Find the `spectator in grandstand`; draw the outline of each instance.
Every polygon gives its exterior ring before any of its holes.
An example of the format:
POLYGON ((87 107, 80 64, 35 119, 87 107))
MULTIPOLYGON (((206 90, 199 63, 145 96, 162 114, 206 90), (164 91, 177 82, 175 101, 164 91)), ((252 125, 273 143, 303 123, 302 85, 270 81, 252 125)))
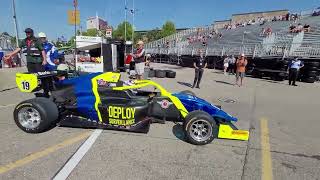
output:
POLYGON ((296 83, 295 83, 299 73, 299 71, 303 66, 304 68, 304 66, 303 62, 298 59, 298 57, 295 57, 290 63, 288 66, 289 78, 289 85, 296 86, 297 86, 296 83))
POLYGON ((266 30, 265 28, 262 28, 260 34, 260 36, 265 36, 266 30))
POLYGON ((236 60, 234 56, 232 56, 234 55, 230 56, 229 61, 229 74, 230 72, 233 76, 235 73, 234 74, 235 70, 235 66, 236 60))
POLYGON ((4 56, 4 51, 3 53, 1 46, 0 48, 0 68, 2 68, 2 60, 4 56))
POLYGON ((290 33, 294 33, 296 28, 296 25, 295 27, 292 23, 289 28, 289 31, 290 33))
POLYGON ((304 32, 310 32, 310 25, 306 24, 305 24, 303 28, 304 28, 304 32))
POLYGON ((196 87, 195 86, 200 89, 200 84, 204 70, 207 66, 207 63, 203 53, 203 50, 201 49, 199 49, 199 55, 200 57, 195 59, 193 65, 195 69, 195 73, 194 82, 192 88, 196 87))
POLYGON ((133 56, 135 64, 136 78, 137 80, 141 80, 143 76, 144 72, 145 64, 145 57, 144 59, 145 54, 144 45, 143 41, 138 41, 137 45, 138 47, 134 53, 130 55, 132 55, 133 56))
POLYGON ((166 41, 166 48, 169 48, 170 44, 169 46, 169 41, 166 41))
POLYGON ((244 54, 241 54, 241 55, 236 62, 236 68, 237 66, 236 73, 236 85, 240 86, 239 87, 243 85, 243 80, 245 76, 245 71, 247 63, 247 60, 244 54), (240 79, 240 83, 239 85, 239 81, 240 79))
POLYGON ((229 66, 229 62, 230 60, 229 56, 225 56, 223 63, 224 69, 224 75, 227 75, 227 70, 229 66))
POLYGON ((269 36, 272 34, 272 28, 270 27, 269 26, 266 30, 266 35, 269 36))
POLYGON ((288 21, 289 21, 290 13, 287 13, 285 16, 285 20, 288 21))
POLYGON ((304 26, 303 28, 302 24, 299 23, 295 30, 296 33, 299 33, 303 31, 304 30, 304 26))

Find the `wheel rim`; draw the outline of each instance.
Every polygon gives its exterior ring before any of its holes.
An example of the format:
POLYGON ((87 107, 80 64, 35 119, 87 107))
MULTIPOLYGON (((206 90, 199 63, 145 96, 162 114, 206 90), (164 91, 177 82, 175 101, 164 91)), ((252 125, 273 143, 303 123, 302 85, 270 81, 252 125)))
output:
POLYGON ((195 121, 191 124, 189 131, 190 136, 195 140, 199 142, 204 141, 206 141, 211 136, 212 132, 212 127, 210 123, 207 120, 199 119, 195 121))
POLYGON ((31 107, 23 107, 18 113, 18 119, 20 124, 25 128, 29 129, 33 129, 39 126, 40 122, 41 119, 40 114, 35 108, 31 107))

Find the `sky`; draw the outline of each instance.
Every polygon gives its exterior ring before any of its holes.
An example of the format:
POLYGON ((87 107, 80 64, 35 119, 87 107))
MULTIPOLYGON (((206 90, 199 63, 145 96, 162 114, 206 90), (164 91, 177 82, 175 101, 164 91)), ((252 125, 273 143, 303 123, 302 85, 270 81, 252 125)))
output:
MULTIPOLYGON (((159 0, 134 0, 134 5, 136 10, 134 27, 138 30, 149 30, 157 27, 161 28, 164 22, 168 20, 173 21, 177 28, 184 28, 210 25, 216 20, 220 20, 229 19, 232 14, 240 13, 286 9, 292 12, 298 12, 313 9, 320 6, 320 0, 159 0)), ((67 24, 67 11, 73 9, 73 0, 15 0, 17 16, 19 36, 23 37, 25 36, 23 32, 26 27, 30 27, 34 29, 35 33, 44 32, 47 34, 48 38, 52 40, 63 35, 68 38, 74 34, 74 26, 67 24)), ((125 19, 124 4, 125 0, 78 0, 81 22, 81 26, 86 30, 86 19, 97 14, 111 25, 115 27, 125 19)), ((0 0, 0 32, 7 32, 14 35, 14 26, 12 18, 13 11, 12 4, 12 0, 0 0)), ((131 9, 133 5, 133 0, 127 0, 127 8, 131 9)), ((132 16, 128 13, 128 20, 132 23, 132 16)))

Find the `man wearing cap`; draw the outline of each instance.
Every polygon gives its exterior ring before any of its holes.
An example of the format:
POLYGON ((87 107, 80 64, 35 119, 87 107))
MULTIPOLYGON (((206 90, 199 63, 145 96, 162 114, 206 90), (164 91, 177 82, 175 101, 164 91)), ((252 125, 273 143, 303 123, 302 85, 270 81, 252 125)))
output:
POLYGON ((142 80, 142 77, 144 73, 145 63, 145 57, 144 59, 145 54, 144 45, 143 41, 138 41, 137 45, 138 47, 137 49, 132 56, 134 59, 135 64, 136 78, 138 80, 142 80))
POLYGON ((48 71, 52 71, 56 70, 57 66, 59 62, 58 57, 58 52, 55 46, 51 43, 47 41, 47 38, 45 33, 41 32, 38 35, 42 44, 43 47, 46 54, 47 65, 46 63, 45 68, 45 70, 48 71))
POLYGON ((236 62, 236 85, 240 86, 239 87, 243 85, 243 80, 245 76, 245 72, 247 63, 247 59, 246 59, 244 54, 241 54, 241 56, 239 58, 236 62), (240 80, 240 85, 239 82, 239 78, 240 80))
POLYGON ((303 62, 298 59, 298 57, 295 57, 290 63, 288 66, 289 76, 289 85, 296 86, 297 86, 296 83, 295 83, 299 73, 300 68, 304 67, 304 66, 303 62), (292 81, 292 85, 291 83, 292 81))
POLYGON ((18 48, 13 51, 5 56, 5 59, 10 59, 16 55, 21 51, 26 55, 27 65, 28 72, 31 73, 41 72, 44 71, 44 65, 46 65, 47 64, 45 51, 44 51, 42 46, 38 39, 34 37, 34 33, 32 29, 31 28, 27 28, 26 30, 25 28, 26 37, 20 44, 18 48))

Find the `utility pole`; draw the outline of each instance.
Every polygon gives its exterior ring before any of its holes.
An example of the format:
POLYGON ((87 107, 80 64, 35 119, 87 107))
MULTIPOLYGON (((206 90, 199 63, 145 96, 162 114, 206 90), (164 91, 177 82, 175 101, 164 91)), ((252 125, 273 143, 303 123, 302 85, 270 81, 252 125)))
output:
POLYGON ((124 24, 125 28, 125 30, 124 34, 125 32, 124 37, 124 59, 126 59, 126 48, 127 44, 126 46, 127 36, 126 38, 127 34, 126 35, 127 31, 127 26, 126 28, 127 22, 127 8, 128 10, 127 5, 127 0, 124 0, 125 2, 124 1, 125 5, 125 26, 124 24))
POLYGON ((77 32, 77 11, 78 1, 76 0, 73 1, 74 7, 74 17, 75 15, 74 30, 75 39, 74 41, 75 45, 74 56, 74 66, 76 69, 77 54, 76 56, 77 50, 76 40, 77 32))
POLYGON ((133 4, 132 15, 132 52, 130 53, 133 53, 134 45, 134 19, 135 13, 134 0, 133 0, 133 4))
POLYGON ((13 17, 15 29, 16 42, 16 46, 19 47, 19 43, 18 28, 17 22, 16 15, 15 0, 12 0, 13 12, 13 17))
MULTIPOLYGON (((16 45, 16 47, 19 47, 19 42, 18 27, 16 15, 15 0, 12 0, 13 12, 13 19, 15 31, 16 45)), ((19 63, 20 61, 19 65, 21 68, 22 62, 21 55, 19 51, 18 55, 19 63)))

